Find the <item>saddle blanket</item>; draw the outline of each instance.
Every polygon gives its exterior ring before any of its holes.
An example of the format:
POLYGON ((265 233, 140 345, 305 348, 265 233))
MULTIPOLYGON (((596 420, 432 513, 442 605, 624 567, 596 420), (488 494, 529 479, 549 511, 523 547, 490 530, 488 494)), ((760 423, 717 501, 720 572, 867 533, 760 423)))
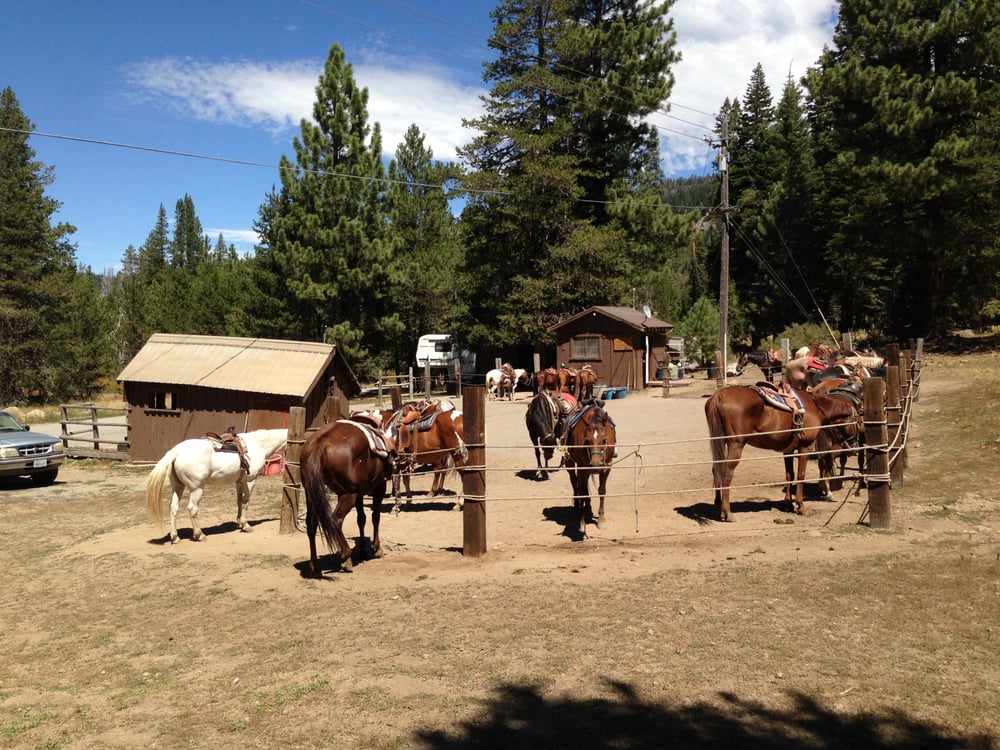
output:
POLYGON ((352 425, 364 433, 367 439, 372 452, 383 458, 389 458, 394 451, 387 441, 386 436, 380 431, 373 428, 366 424, 356 421, 348 419, 337 420, 339 423, 352 425))

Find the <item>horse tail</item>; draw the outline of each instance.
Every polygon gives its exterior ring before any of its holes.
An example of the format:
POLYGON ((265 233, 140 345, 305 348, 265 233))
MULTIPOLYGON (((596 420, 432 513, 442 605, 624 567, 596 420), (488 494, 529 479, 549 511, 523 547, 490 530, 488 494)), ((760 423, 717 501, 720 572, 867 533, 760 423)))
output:
POLYGON ((302 453, 300 467, 301 481, 306 498, 306 505, 307 511, 317 522, 319 528, 331 551, 336 550, 336 543, 335 518, 328 499, 325 479, 322 466, 322 446, 314 443, 313 450, 307 450, 302 453))
POLYGON ((159 528, 163 528, 163 507, 162 492, 166 479, 173 473, 173 463, 177 452, 176 446, 168 451, 157 463, 151 471, 147 478, 146 485, 147 489, 146 496, 148 516, 157 524, 159 528))
POLYGON ((712 395, 706 403, 705 408, 710 437, 710 445, 713 462, 713 474, 719 481, 723 480, 718 474, 722 470, 722 462, 728 458, 728 442, 725 438, 727 434, 722 417, 722 404, 719 391, 712 395))

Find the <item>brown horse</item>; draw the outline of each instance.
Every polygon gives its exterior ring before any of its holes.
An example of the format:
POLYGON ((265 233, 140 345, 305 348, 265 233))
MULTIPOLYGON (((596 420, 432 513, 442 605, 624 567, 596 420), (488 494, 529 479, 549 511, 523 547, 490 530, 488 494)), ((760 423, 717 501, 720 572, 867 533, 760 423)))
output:
POLYGON ((581 538, 586 538, 586 524, 593 516, 589 487, 589 480, 592 474, 598 477, 599 512, 596 521, 598 528, 603 526, 605 518, 605 500, 607 480, 611 470, 616 451, 616 425, 604 409, 602 401, 596 400, 582 404, 578 410, 569 416, 563 439, 565 453, 564 464, 569 474, 574 496, 574 507, 576 512, 577 530, 581 538))
POLYGON ((593 391, 598 379, 597 375, 592 369, 590 365, 586 365, 577 372, 577 391, 575 395, 581 401, 594 398, 593 391))
POLYGON ((559 387, 559 375, 557 369, 550 367, 535 373, 535 393, 545 390, 556 391, 559 387))
POLYGON ((323 577, 316 550, 316 533, 318 527, 332 551, 335 545, 342 571, 352 571, 354 552, 343 533, 342 524, 352 506, 356 508, 361 547, 363 551, 365 520, 363 501, 366 494, 372 497, 373 557, 382 557, 379 533, 381 507, 386 489, 386 482, 394 472, 394 452, 391 441, 386 443, 383 433, 365 424, 351 420, 338 420, 323 427, 308 437, 303 447, 300 461, 301 479, 306 498, 306 524, 310 550, 310 571, 314 577, 323 577), (337 495, 336 508, 332 508, 327 496, 327 487, 337 495))
MULTIPOLYGON (((389 413, 383 420, 384 428, 387 434, 396 441, 400 472, 405 486, 407 506, 412 500, 410 480, 417 466, 430 465, 434 467, 434 476, 430 496, 435 497, 443 491, 446 474, 455 466, 461 474, 468 457, 468 451, 464 442, 464 422, 462 412, 455 409, 450 402, 424 401, 405 404, 398 411, 389 413)), ((460 495, 456 508, 462 508, 462 499, 460 495)))
POLYGON ((558 388, 560 392, 567 392, 571 394, 575 397, 577 396, 577 384, 578 374, 577 370, 570 368, 560 367, 558 371, 558 388))
POLYGON ((764 398, 761 389, 752 386, 734 385, 717 390, 706 402, 705 409, 709 431, 713 463, 713 485, 715 489, 715 503, 720 521, 731 521, 730 486, 745 445, 783 452, 786 478, 785 499, 796 513, 802 513, 805 476, 809 455, 822 429, 828 425, 838 425, 856 420, 856 412, 850 404, 827 396, 801 391, 795 391, 802 412, 800 416, 773 405, 764 398), (798 453, 798 470, 793 475, 793 457, 798 453), (797 480, 794 499, 792 493, 793 480, 797 480))
POLYGON ((823 494, 842 488, 847 459, 852 454, 857 454, 859 470, 863 474, 865 454, 862 448, 864 440, 863 417, 862 384, 860 380, 841 378, 824 380, 814 386, 811 392, 843 400, 855 408, 857 415, 856 422, 845 422, 822 432, 816 442, 817 456, 823 494), (835 463, 839 469, 838 474, 834 474, 835 463))

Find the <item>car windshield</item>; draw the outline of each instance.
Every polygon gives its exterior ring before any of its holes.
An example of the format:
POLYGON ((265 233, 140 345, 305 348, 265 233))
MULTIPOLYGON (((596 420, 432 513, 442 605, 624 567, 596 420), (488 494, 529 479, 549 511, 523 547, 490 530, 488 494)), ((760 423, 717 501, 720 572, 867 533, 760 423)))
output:
POLYGON ((13 417, 6 413, 0 413, 0 432, 23 431, 24 429, 13 417))

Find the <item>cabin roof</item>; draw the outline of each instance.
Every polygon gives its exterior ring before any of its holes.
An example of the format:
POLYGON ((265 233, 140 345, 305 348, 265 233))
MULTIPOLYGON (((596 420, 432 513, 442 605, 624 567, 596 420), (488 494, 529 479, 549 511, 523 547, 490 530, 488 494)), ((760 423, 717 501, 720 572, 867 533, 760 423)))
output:
POLYGON ((139 382, 193 386, 298 397, 303 398, 309 394, 334 360, 338 360, 336 370, 339 387, 350 399, 360 394, 360 386, 343 356, 333 344, 284 340, 157 333, 152 336, 117 377, 118 382, 139 382))
POLYGON ((625 324, 634 329, 641 332, 649 332, 666 333, 674 329, 674 325, 654 317, 647 317, 642 310, 635 310, 629 307, 619 306, 594 306, 563 320, 549 327, 547 331, 552 332, 592 314, 598 314, 625 324))

